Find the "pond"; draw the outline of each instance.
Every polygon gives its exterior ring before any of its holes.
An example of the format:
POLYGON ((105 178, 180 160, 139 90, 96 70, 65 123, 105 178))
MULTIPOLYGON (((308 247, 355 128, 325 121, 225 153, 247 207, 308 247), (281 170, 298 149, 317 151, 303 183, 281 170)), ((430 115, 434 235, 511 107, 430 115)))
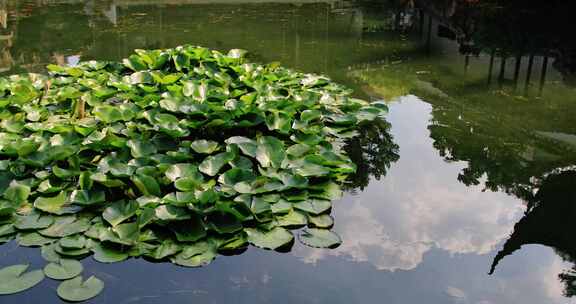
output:
MULTIPOLYGON (((336 249, 312 249, 296 242, 288 253, 249 248, 240 255, 218 256, 211 264, 200 268, 187 268, 137 258, 114 264, 101 264, 88 257, 82 261, 87 274, 94 274, 106 283, 105 291, 89 303, 426 303, 576 303, 576 247, 571 232, 576 214, 576 59, 576 47, 570 33, 570 4, 515 4, 499 5, 496 0, 479 7, 476 1, 380 1, 372 2, 296 0, 177 0, 163 1, 141 0, 80 1, 46 0, 40 1, 0 1, 0 69, 4 75, 28 72, 46 73, 46 64, 74 65, 81 60, 121 60, 137 49, 170 48, 187 43, 225 51, 236 48, 249 49, 252 62, 276 62, 299 71, 323 74, 355 90, 354 96, 388 103, 387 124, 361 131, 358 144, 348 151, 358 168, 342 199, 333 202, 334 229, 343 240, 336 249)), ((0 297, 0 303, 59 303, 56 281, 47 280, 20 294, 0 297)), ((32 268, 44 267, 39 248, 21 248, 13 241, 0 245, 0 267, 29 262, 32 268)))

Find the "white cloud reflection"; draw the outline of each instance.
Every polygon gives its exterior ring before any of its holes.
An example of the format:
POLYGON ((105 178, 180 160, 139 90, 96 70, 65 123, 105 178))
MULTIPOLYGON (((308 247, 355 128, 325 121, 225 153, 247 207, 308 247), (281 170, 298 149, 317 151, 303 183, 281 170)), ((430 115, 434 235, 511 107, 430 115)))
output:
POLYGON ((365 191, 356 196, 349 195, 335 204, 335 230, 342 236, 343 244, 335 250, 311 250, 297 247, 293 252, 307 263, 314 263, 326 256, 340 256, 356 262, 369 262, 379 269, 392 271, 415 269, 422 261, 426 253, 435 247, 453 254, 486 254, 493 250, 497 244, 508 236, 514 224, 522 216, 523 206, 519 200, 502 193, 483 192, 481 187, 468 187, 458 182, 457 177, 465 164, 459 163, 446 163, 433 147, 427 127, 430 116, 430 106, 408 95, 399 106, 392 105, 388 119, 392 124, 392 131, 401 151, 399 161, 393 165, 387 176, 382 181, 373 181, 365 191))

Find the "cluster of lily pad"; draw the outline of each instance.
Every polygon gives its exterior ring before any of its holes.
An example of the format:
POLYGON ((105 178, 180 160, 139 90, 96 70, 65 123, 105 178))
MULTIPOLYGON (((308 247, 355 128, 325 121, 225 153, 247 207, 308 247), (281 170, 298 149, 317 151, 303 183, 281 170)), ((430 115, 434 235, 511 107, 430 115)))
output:
MULTIPOLYGON (((356 168, 342 148, 344 141, 357 135, 356 128, 379 117, 387 109, 383 103, 370 103, 350 97, 351 91, 322 76, 297 72, 273 64, 263 65, 247 62, 243 50, 231 50, 226 54, 200 47, 187 45, 165 50, 138 50, 122 62, 87 61, 72 67, 49 65, 50 76, 34 74, 12 76, 0 79, 0 235, 2 243, 15 239, 20 246, 41 247, 43 257, 50 262, 43 271, 49 278, 64 280, 57 293, 66 300, 79 301, 92 297, 102 290, 103 282, 93 277, 84 282, 80 276, 83 267, 76 260, 91 255, 99 262, 110 263, 133 257, 170 261, 177 265, 194 267, 209 264, 219 253, 241 251, 249 245, 274 250, 290 247, 294 239, 291 229, 300 228, 298 240, 311 247, 330 248, 340 245, 341 239, 332 231, 331 202, 341 196, 341 185, 356 168)), ((26 264, 0 269, 0 278, 10 277, 14 284, 0 283, 0 294, 16 292, 33 286, 43 278, 42 272, 25 272, 26 264)))

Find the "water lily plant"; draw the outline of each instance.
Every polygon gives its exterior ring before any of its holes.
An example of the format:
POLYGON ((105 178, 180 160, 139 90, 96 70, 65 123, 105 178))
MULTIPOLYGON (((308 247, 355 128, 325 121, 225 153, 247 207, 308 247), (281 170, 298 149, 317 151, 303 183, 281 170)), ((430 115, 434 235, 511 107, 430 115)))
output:
POLYGON ((345 140, 355 137, 359 126, 379 118, 387 107, 382 103, 371 103, 351 97, 351 91, 323 76, 297 72, 274 64, 265 65, 248 62, 244 51, 235 49, 226 54, 201 47, 187 45, 165 50, 139 50, 121 62, 89 61, 73 66, 48 65, 49 75, 29 74, 0 78, 0 238, 3 243, 14 239, 21 246, 41 247, 43 257, 50 263, 42 270, 27 271, 28 265, 13 265, 0 270, 0 294, 14 293, 36 286, 45 276, 63 281, 57 291, 62 299, 80 302, 95 296, 103 289, 103 282, 96 277, 82 278, 82 264, 76 261, 90 255, 101 263, 119 262, 132 257, 168 261, 181 266, 195 267, 209 264, 220 253, 245 249, 249 245, 274 250, 290 247, 294 240, 292 229, 299 229, 299 241, 311 247, 334 248, 342 242, 332 230, 331 202, 342 195, 341 186, 356 167, 342 148, 345 140))

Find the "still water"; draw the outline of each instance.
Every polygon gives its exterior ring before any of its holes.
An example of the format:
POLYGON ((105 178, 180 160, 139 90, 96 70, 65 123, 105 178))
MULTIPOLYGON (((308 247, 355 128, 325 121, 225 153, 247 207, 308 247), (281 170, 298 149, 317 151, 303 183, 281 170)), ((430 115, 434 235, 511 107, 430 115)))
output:
MULTIPOLYGON (((48 63, 73 64, 80 60, 98 59, 119 60, 138 48, 165 48, 187 43, 219 49, 243 48, 251 51, 252 60, 263 62, 278 61, 290 68, 324 74, 355 89, 358 97, 389 102, 388 126, 362 133, 362 150, 351 151, 360 169, 343 199, 334 203, 335 230, 344 239, 341 247, 331 250, 316 250, 296 244, 288 254, 250 248, 239 256, 220 256, 208 267, 192 269, 138 259, 115 264, 100 264, 88 258, 83 261, 86 274, 95 274, 106 282, 106 289, 92 303, 316 303, 576 303, 571 297, 576 291, 576 248, 571 232, 576 214, 576 149, 576 90, 574 83, 574 50, 560 32, 551 37, 551 20, 541 32, 534 26, 521 33, 510 27, 492 28, 507 22, 503 16, 472 13, 467 4, 452 3, 418 8, 418 1, 403 6, 393 1, 362 3, 343 1, 264 1, 260 0, 80 1, 39 0, 35 1, 0 1, 0 69, 4 75, 25 72, 43 72, 48 63), (378 145, 392 139, 394 147, 378 145), (524 36, 529 43, 517 46, 524 36)), ((0 297, 0 303, 58 303, 55 281, 45 280, 38 286, 19 295, 0 297)), ((19 248, 12 242, 0 246, 0 266, 29 262, 37 268, 44 264, 37 248, 19 248)), ((513 21, 520 24, 526 10, 513 21)))

